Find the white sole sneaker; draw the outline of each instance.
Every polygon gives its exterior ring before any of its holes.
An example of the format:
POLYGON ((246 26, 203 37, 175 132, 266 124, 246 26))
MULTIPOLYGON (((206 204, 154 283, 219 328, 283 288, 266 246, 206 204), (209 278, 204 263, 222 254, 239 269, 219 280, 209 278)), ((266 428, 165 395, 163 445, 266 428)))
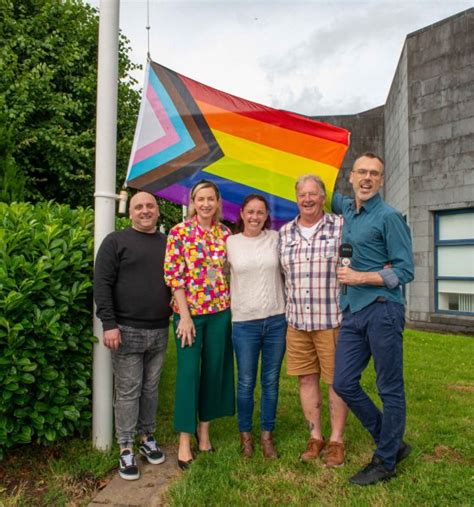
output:
POLYGON ((137 480, 140 478, 140 474, 139 472, 135 474, 128 474, 124 473, 120 470, 119 469, 119 474, 122 479, 131 481, 133 480, 137 480))
POLYGON ((139 453, 151 464, 156 465, 164 463, 166 459, 166 457, 164 453, 163 454, 160 458, 154 459, 148 456, 144 450, 143 452, 140 448, 139 451, 139 453))

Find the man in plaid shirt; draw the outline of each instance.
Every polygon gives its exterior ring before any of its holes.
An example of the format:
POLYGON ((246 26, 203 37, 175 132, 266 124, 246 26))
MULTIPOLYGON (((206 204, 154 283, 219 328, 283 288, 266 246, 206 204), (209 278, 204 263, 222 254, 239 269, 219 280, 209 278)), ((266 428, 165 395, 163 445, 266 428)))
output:
POLYGON ((338 302, 339 286, 336 275, 339 246, 341 242, 343 219, 338 216, 324 212, 323 208, 326 197, 325 185, 321 179, 314 175, 306 175, 299 178, 295 188, 299 215, 280 229, 279 245, 281 265, 285 276, 287 330, 287 373, 298 377, 300 398, 304 415, 309 425, 310 435, 306 450, 299 456, 303 462, 314 460, 322 453, 325 465, 329 467, 340 466, 344 463, 344 452, 343 435, 347 413, 347 406, 332 388, 336 345, 341 318, 338 302), (320 377, 329 387, 329 404, 331 424, 331 434, 328 443, 322 436, 320 419, 322 399, 320 385, 320 377))

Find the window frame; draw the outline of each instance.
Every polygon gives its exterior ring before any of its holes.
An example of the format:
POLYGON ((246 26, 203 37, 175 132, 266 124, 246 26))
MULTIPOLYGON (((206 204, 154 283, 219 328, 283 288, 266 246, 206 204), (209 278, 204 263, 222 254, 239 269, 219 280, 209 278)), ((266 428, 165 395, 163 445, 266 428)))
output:
POLYGON ((435 299, 435 313, 464 316, 474 316, 474 312, 466 312, 442 309, 439 308, 439 281, 474 281, 474 277, 446 276, 439 276, 438 271, 438 251, 439 247, 460 246, 474 246, 474 238, 458 240, 439 240, 440 218, 441 217, 449 215, 472 214, 474 217, 474 208, 462 208, 460 209, 435 211, 434 235, 434 277, 435 299))

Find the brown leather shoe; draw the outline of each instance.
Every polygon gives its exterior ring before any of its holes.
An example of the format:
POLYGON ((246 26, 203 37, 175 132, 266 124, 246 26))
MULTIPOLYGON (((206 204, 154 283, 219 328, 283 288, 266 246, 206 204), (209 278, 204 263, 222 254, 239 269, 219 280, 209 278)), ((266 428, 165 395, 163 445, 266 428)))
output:
POLYGON ((300 460, 304 462, 308 462, 318 458, 323 448, 325 447, 326 443, 324 439, 321 440, 313 438, 310 438, 307 444, 306 451, 300 455, 300 460))
POLYGON ((261 439, 262 451, 264 457, 268 459, 274 459, 278 457, 277 451, 273 440, 271 431, 262 431, 261 435, 261 439))
POLYGON ((240 448, 242 456, 246 458, 250 458, 253 454, 253 449, 254 451, 253 445, 252 434, 249 432, 241 432, 240 435, 240 448))
POLYGON ((327 467, 339 467, 344 465, 345 452, 344 449, 344 444, 339 442, 334 441, 330 441, 325 448, 324 456, 323 457, 324 465, 327 467))

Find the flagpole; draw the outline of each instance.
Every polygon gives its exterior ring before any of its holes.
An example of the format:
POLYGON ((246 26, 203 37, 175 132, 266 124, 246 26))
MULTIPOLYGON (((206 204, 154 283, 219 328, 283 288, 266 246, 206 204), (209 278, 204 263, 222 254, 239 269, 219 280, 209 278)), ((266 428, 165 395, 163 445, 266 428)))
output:
MULTIPOLYGON (((95 195, 94 260, 103 238, 115 229, 116 189, 116 146, 118 79, 118 49, 120 0, 100 0, 97 95, 96 153, 95 166, 95 195)), ((110 352, 102 343, 102 325, 95 315, 94 307, 93 331, 98 340, 94 345, 93 360, 93 410, 92 433, 93 446, 102 450, 108 450, 112 444, 112 430, 113 426, 112 399, 113 384, 110 352)))

